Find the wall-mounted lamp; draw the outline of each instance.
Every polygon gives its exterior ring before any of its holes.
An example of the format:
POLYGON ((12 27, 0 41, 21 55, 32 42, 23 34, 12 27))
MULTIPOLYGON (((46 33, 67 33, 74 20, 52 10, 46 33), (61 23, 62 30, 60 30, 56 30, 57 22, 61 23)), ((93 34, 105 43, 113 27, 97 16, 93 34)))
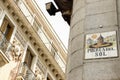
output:
POLYGON ((51 15, 55 15, 55 13, 59 11, 54 5, 52 2, 48 2, 47 4, 46 2, 46 8, 47 12, 51 15))
POLYGON ((72 7, 72 2, 73 4, 72 0, 68 1, 60 0, 54 0, 56 4, 58 7, 58 9, 56 8, 52 2, 50 2, 46 3, 46 8, 47 12, 51 15, 55 15, 56 12, 61 11, 63 19, 66 21, 67 21, 68 24, 70 24, 71 15, 72 7))

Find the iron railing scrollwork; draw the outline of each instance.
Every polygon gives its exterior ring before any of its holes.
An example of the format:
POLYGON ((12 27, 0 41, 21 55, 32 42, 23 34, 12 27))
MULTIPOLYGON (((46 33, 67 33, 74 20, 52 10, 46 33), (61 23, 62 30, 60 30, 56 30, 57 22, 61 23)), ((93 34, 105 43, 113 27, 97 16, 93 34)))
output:
POLYGON ((26 63, 22 62, 20 65, 18 73, 18 76, 22 76, 23 79, 28 80, 35 80, 35 75, 33 71, 28 67, 26 63))

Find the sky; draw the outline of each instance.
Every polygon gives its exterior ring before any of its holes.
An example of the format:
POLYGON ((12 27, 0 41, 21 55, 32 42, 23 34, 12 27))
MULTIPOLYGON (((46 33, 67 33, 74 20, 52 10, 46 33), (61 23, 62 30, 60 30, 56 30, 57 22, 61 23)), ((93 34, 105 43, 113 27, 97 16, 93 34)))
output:
MULTIPOLYGON (((66 21, 64 21, 62 17, 60 12, 57 12, 55 16, 50 16, 46 10, 46 8, 45 3, 52 2, 55 4, 53 1, 54 0, 34 0, 37 1, 38 5, 44 14, 45 16, 48 20, 52 26, 54 30, 57 34, 65 46, 67 48, 68 48, 68 44, 69 32, 70 27, 69 26, 66 21)), ((55 6, 57 7, 56 4, 55 6)))

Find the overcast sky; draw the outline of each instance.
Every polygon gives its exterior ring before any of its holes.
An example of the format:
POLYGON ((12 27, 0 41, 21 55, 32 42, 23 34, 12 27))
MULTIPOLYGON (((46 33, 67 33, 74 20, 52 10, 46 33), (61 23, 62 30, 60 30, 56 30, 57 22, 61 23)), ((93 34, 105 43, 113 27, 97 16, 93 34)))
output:
MULTIPOLYGON (((68 48, 68 44, 69 32, 69 28, 70 28, 68 24, 66 24, 68 23, 64 21, 62 17, 60 12, 57 12, 55 16, 50 16, 46 10, 45 3, 50 2, 51 2, 51 1, 55 4, 53 1, 53 0, 34 0, 38 2, 36 3, 40 4, 38 5, 41 9, 42 11, 45 15, 48 20, 57 34, 65 46, 67 48, 68 48)), ((57 7, 56 4, 55 6, 57 7)))

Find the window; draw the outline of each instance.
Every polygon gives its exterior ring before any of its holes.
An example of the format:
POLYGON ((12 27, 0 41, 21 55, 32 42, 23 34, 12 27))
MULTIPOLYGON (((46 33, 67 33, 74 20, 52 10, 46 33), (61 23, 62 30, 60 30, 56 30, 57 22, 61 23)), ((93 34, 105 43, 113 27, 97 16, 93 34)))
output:
POLYGON ((34 57, 29 49, 28 49, 26 54, 25 61, 25 62, 29 69, 31 68, 33 57, 34 57))
POLYGON ((0 29, 4 36, 7 40, 8 41, 9 41, 12 35, 13 31, 14 28, 6 17, 5 17, 3 21, 2 26, 1 25, 0 29))

